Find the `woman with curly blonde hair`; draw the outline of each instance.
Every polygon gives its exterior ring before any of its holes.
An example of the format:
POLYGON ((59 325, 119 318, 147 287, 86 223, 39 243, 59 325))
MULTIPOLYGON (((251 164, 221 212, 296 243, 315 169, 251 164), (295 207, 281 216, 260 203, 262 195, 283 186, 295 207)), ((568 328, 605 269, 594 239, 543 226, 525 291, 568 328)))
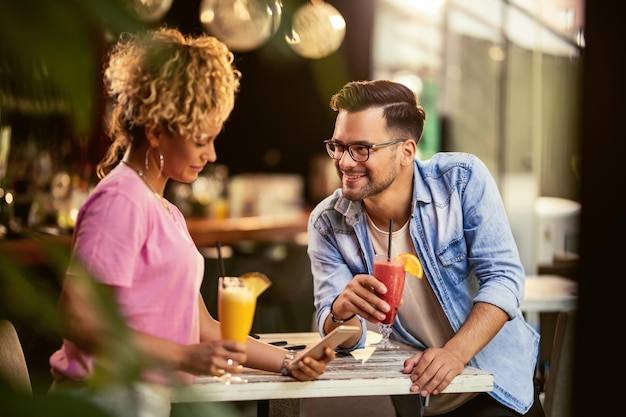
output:
POLYGON ((325 371, 326 364, 336 356, 329 348, 322 360, 303 359, 297 368, 287 368, 289 351, 249 338, 246 344, 220 340, 219 323, 209 313, 200 293, 205 262, 192 240, 181 212, 162 196, 169 178, 185 183, 194 181, 206 165, 217 160, 214 142, 232 111, 241 75, 233 64, 233 55, 221 41, 206 35, 190 37, 168 27, 136 34, 123 34, 110 51, 104 73, 104 84, 113 104, 109 120, 109 134, 113 142, 98 167, 99 182, 81 208, 74 231, 71 262, 67 270, 59 302, 60 328, 64 339, 61 348, 51 356, 50 362, 54 383, 51 391, 82 395, 116 416, 168 416, 170 412, 169 386, 192 383, 196 375, 218 375, 240 372, 243 365, 269 371, 282 372, 300 380, 313 380, 325 371), (114 326, 102 305, 102 299, 111 299, 119 320, 114 326), (128 386, 119 375, 131 373, 120 365, 136 364, 136 376, 128 386), (98 385, 100 371, 113 380, 114 384, 98 385))

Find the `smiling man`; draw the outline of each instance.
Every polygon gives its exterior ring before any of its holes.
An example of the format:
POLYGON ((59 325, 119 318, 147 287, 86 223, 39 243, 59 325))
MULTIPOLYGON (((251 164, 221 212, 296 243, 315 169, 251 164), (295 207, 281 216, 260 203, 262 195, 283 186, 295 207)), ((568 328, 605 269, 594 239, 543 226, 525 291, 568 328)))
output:
POLYGON ((427 161, 416 159, 417 146, 422 134, 426 116, 414 93, 404 85, 386 80, 350 82, 331 98, 330 106, 337 114, 333 137, 323 142, 341 180, 341 188, 319 203, 310 216, 308 228, 308 248, 314 280, 315 302, 318 327, 323 336, 343 323, 361 326, 363 331, 341 344, 346 351, 363 347, 366 339, 366 321, 379 324, 390 307, 381 297, 388 289, 373 276, 373 255, 387 252, 391 242, 391 256, 410 254, 417 256, 423 265, 423 280, 406 275, 402 302, 394 322, 392 337, 423 350, 406 360, 402 370, 412 381, 410 391, 421 395, 400 395, 392 398, 398 416, 438 415, 443 416, 544 416, 534 375, 539 339, 537 332, 525 322, 519 308, 523 296, 525 275, 496 183, 484 164, 473 155, 457 152, 440 152, 427 161), (467 364, 494 375, 494 391, 487 393, 451 394, 439 395, 467 364), (420 399, 432 394, 428 406, 424 408, 420 399))

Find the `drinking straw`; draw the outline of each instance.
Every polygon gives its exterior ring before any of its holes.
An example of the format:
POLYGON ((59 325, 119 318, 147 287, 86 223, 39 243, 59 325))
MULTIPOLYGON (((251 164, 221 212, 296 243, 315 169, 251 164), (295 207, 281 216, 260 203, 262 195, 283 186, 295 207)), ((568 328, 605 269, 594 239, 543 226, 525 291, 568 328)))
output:
POLYGON ((221 243, 217 240, 216 244, 218 255, 218 268, 220 278, 225 276, 225 270, 224 263, 221 250, 221 243))
POLYGON ((393 219, 390 219, 389 222, 389 226, 388 245, 388 262, 392 261, 391 260, 391 251, 392 239, 392 235, 393 219))

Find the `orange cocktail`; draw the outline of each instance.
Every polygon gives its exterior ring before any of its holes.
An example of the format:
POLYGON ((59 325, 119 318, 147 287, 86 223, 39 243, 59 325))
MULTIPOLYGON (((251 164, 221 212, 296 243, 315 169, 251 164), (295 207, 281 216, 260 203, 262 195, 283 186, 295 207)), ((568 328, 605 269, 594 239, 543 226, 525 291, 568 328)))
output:
POLYGON ((218 294, 218 312, 221 328, 221 336, 223 340, 232 340, 244 343, 251 330, 255 314, 256 300, 256 295, 246 287, 238 277, 222 277, 220 280, 218 294))

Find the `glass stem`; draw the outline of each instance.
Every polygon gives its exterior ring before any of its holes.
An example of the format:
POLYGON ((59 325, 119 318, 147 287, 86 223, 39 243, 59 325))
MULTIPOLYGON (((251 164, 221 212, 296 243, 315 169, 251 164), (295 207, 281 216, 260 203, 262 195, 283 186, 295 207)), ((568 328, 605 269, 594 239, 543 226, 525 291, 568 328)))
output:
POLYGON ((392 331, 390 325, 381 323, 379 327, 379 330, 382 336, 382 338, 384 341, 388 341, 392 331))

